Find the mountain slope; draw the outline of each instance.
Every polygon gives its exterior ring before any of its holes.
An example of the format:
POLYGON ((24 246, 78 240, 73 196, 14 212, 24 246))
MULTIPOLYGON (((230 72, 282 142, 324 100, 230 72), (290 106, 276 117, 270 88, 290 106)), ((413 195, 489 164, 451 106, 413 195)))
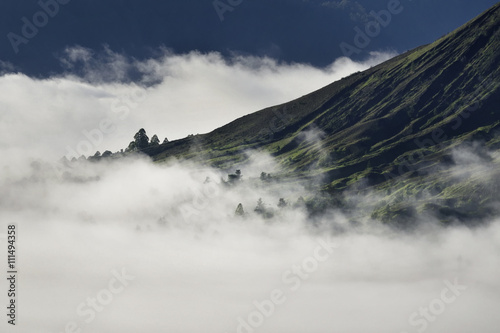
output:
MULTIPOLYGON (((283 168, 281 177, 285 179, 318 178, 323 189, 330 193, 366 185, 381 191, 411 184, 428 184, 422 189, 434 194, 435 180, 418 178, 430 174, 429 170, 441 164, 453 164, 452 150, 467 142, 480 141, 495 150, 500 141, 496 135, 500 122, 499 104, 500 100, 500 5, 499 3, 469 23, 431 44, 415 49, 361 73, 357 73, 300 98, 285 104, 268 108, 238 119, 210 133, 180 140, 145 150, 155 160, 161 162, 171 157, 193 159, 221 168, 229 168, 245 161, 247 149, 260 149, 272 153, 283 168)), ((468 191, 467 187, 453 193, 458 198, 468 191)), ((374 213, 375 217, 388 215, 383 211, 374 213)), ((452 204, 444 208, 456 209, 451 199, 452 204)), ((406 196, 415 194, 411 190, 406 196)))

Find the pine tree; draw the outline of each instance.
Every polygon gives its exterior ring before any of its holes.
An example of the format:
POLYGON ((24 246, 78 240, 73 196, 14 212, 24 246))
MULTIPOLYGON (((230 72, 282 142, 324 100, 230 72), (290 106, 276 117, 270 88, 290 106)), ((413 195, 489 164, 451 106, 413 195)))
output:
POLYGON ((141 149, 147 148, 149 145, 149 139, 147 135, 146 136, 146 132, 142 127, 134 136, 134 140, 136 148, 141 149))
POLYGON ((237 216, 243 216, 245 213, 243 207, 241 203, 239 203, 236 209, 235 214, 237 216))
POLYGON ((151 139, 150 146, 158 146, 160 143, 160 141, 157 135, 155 133, 151 139))
POLYGON ((132 152, 136 150, 137 149, 136 144, 136 142, 135 141, 131 141, 129 145, 125 151, 128 152, 132 152))
POLYGON ((264 214, 266 210, 265 207, 265 206, 261 198, 259 198, 257 204, 257 205, 254 210, 256 213, 260 214, 264 214))

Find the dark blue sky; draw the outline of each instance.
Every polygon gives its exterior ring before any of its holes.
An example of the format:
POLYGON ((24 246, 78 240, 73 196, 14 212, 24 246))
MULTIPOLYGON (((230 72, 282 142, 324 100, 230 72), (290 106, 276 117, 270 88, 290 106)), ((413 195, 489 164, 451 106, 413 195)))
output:
MULTIPOLYGON (((325 66, 343 54, 340 47, 341 42, 354 46, 355 26, 362 30, 373 18, 369 15, 370 11, 386 10, 393 0, 340 0, 336 1, 312 0, 218 0, 219 13, 214 9, 214 0, 59 0, 58 9, 54 7, 55 0, 2 0, 0 4, 0 60, 14 65, 16 69, 30 75, 45 76, 63 71, 59 59, 65 48, 77 45, 99 51, 107 44, 111 50, 139 59, 157 56, 160 47, 166 47, 177 53, 184 53, 195 49, 203 52, 217 51, 227 56, 234 54, 269 56, 287 62, 309 63, 318 66, 325 66), (47 14, 40 12, 45 5, 47 14)), ((495 4, 495 0, 401 0, 402 12, 392 15, 390 23, 360 48, 350 56, 360 60, 371 51, 382 50, 393 50, 401 52, 432 41, 453 30, 495 4)))

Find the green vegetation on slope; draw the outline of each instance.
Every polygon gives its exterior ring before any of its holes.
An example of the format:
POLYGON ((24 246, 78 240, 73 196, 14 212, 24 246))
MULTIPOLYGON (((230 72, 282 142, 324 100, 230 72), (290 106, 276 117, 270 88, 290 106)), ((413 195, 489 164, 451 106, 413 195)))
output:
POLYGON ((434 212, 445 221, 456 218, 486 215, 493 195, 483 187, 484 183, 471 176, 456 180, 445 171, 440 171, 439 166, 453 164, 452 151, 468 142, 479 141, 493 150, 498 149, 500 140, 496 134, 500 123, 498 108, 500 101, 499 79, 500 57, 500 4, 497 4, 474 20, 435 42, 408 52, 361 73, 357 73, 288 103, 267 108, 240 118, 212 132, 145 148, 144 152, 160 164, 171 157, 190 160, 225 169, 243 164, 247 158, 245 151, 254 149, 271 153, 282 167, 282 174, 276 176, 293 181, 313 178, 322 179, 317 190, 330 194, 367 187, 385 195, 386 199, 371 208, 373 217, 383 221, 405 220, 410 215, 434 212), (420 200, 418 204, 405 204, 413 200, 420 200))

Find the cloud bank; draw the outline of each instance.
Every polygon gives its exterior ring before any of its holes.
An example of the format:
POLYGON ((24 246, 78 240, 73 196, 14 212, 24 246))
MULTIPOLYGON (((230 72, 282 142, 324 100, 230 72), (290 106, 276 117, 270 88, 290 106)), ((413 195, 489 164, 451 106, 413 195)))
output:
POLYGON ((17 223, 19 232, 19 262, 20 270, 19 299, 20 327, 22 332, 62 332, 80 329, 84 332, 135 332, 139 330, 154 332, 320 332, 440 332, 444 331, 468 332, 472 329, 495 333, 499 323, 496 310, 500 304, 500 286, 497 278, 500 271, 500 226, 498 222, 473 230, 463 227, 443 229, 432 223, 412 233, 396 232, 366 219, 365 225, 351 225, 346 215, 335 210, 316 221, 316 228, 301 205, 295 205, 300 195, 310 195, 299 185, 261 182, 259 175, 261 170, 276 171, 277 167, 257 154, 249 164, 242 166, 243 181, 233 186, 223 185, 221 172, 194 165, 174 162, 161 166, 140 158, 98 163, 83 162, 74 164, 62 181, 41 165, 33 165, 28 173, 2 180, 0 203, 1 229, 6 230, 6 223, 17 223), (274 219, 267 219, 253 210, 261 197, 265 209, 274 211, 274 219), (244 217, 234 213, 239 202, 244 207, 244 217), (278 208, 278 198, 284 198, 289 206, 278 208))
POLYGON ((139 62, 106 49, 100 53, 77 47, 66 50, 60 61, 68 69, 68 74, 43 80, 34 79, 21 74, 8 74, 0 77, 0 87, 3 93, 0 102, 0 151, 11 160, 19 159, 23 156, 57 158, 64 156, 72 157, 76 154, 94 155, 95 151, 108 149, 116 151, 127 146, 138 129, 145 128, 150 136, 157 134, 160 138, 177 139, 185 137, 189 134, 206 133, 239 117, 269 106, 289 101, 320 88, 351 73, 365 69, 389 58, 391 54, 374 53, 371 58, 361 64, 345 58, 339 59, 326 68, 320 69, 305 64, 282 64, 268 58, 236 56, 231 59, 224 59, 218 53, 203 54, 195 52, 179 55, 165 50, 155 59, 139 62), (97 129, 102 135, 96 134, 97 129))

